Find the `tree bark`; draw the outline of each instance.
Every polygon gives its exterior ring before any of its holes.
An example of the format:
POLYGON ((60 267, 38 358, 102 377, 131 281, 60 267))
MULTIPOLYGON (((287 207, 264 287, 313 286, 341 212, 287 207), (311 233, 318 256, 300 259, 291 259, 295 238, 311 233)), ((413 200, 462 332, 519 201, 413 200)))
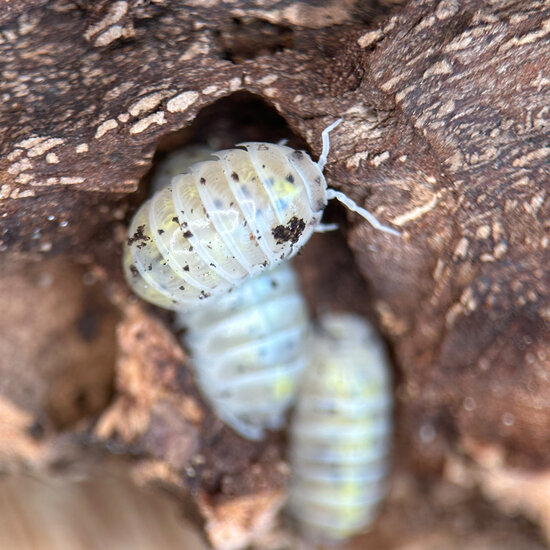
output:
MULTIPOLYGON (((311 309, 354 309, 372 317, 387 338, 396 365, 397 423, 394 489, 374 537, 395 549, 416 535, 410 518, 421 518, 422 482, 430 486, 428 507, 455 510, 456 502, 438 502, 437 487, 459 487, 462 495, 490 504, 483 529, 472 523, 470 536, 484 538, 513 508, 550 533, 550 497, 539 498, 526 480, 548 487, 550 446, 549 251, 549 129, 550 8, 545 0, 414 0, 366 6, 359 2, 223 1, 21 1, 0 6, 0 127, 0 245, 6 265, 20 252, 33 262, 49 256, 94 267, 120 315, 115 390, 109 405, 100 399, 92 409, 58 424, 38 391, 30 401, 19 401, 1 384, 0 403, 13 419, 7 440, 26 435, 16 452, 3 456, 2 465, 46 470, 70 448, 71 457, 85 455, 92 447, 104 461, 113 453, 131 458, 131 473, 138 482, 161 484, 182 497, 186 492, 206 522, 206 533, 216 548, 239 548, 266 534, 283 502, 287 473, 282 436, 274 434, 262 443, 245 442, 218 421, 201 400, 180 347, 169 328, 168 316, 133 302, 119 266, 125 225, 147 192, 148 170, 166 150, 204 140, 222 149, 244 140, 276 141, 284 137, 318 156, 322 129, 339 117, 345 120, 333 133, 326 173, 328 182, 404 233, 401 239, 376 231, 355 215, 330 205, 326 215, 340 223, 339 233, 314 237, 296 261, 311 309), (39 416, 49 427, 39 455, 29 462, 28 428, 39 416), (391 505, 404 506, 410 515, 392 514, 391 505), (400 540, 382 536, 391 530, 404 533, 400 540)), ((33 360, 0 361, 6 379, 17 383, 20 368, 37 381, 33 360)), ((423 523, 440 546, 447 520, 423 523)), ((31 330, 49 342, 46 316, 31 330)), ((2 337, 6 342, 25 327, 8 323, 2 337)), ((48 387, 54 378, 40 375, 40 387, 48 387)), ((67 335, 60 332, 53 341, 63 347, 67 335)), ((74 372, 81 372, 86 361, 79 355, 74 372)), ((519 531, 542 542, 521 524, 519 531)), ((104 373, 110 360, 100 359, 104 373)))

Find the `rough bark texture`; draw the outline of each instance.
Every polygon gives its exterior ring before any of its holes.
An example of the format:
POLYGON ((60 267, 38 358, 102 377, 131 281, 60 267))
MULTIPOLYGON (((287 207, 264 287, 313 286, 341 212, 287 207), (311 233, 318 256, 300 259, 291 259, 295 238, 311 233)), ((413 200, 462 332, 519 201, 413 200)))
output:
MULTIPOLYGON (((498 548, 505 515, 522 514, 550 536, 550 372, 549 167, 550 6, 543 1, 410 0, 406 5, 366 8, 362 2, 222 1, 22 1, 0 5, 0 127, 0 246, 4 255, 0 283, 8 309, 0 332, 12 354, 2 357, 0 452, 3 469, 43 469, 95 451, 99 462, 114 453, 132 457, 131 475, 138 483, 158 483, 190 501, 206 522, 206 531, 216 548, 237 548, 264 536, 283 500, 287 471, 282 437, 274 435, 261 444, 246 443, 216 420, 201 400, 165 314, 135 304, 124 284, 119 266, 125 223, 144 195, 154 153, 205 140, 220 148, 248 139, 275 141, 284 137, 318 155, 321 129, 340 116, 345 120, 333 133, 327 173, 328 182, 403 231, 401 240, 381 233, 333 205, 326 216, 341 223, 340 233, 315 237, 296 261, 312 309, 354 309, 374 318, 387 338, 395 361, 397 398, 396 487, 370 542, 385 548, 452 548, 453 538, 466 537, 472 547, 498 548), (42 288, 37 278, 46 265, 30 268, 13 260, 21 251, 34 261, 48 255, 91 266, 122 317, 118 329, 118 357, 114 395, 107 406, 113 361, 112 341, 92 338, 88 349, 71 344, 89 290, 78 275, 54 288, 42 288), (65 374, 68 390, 56 390, 57 372, 67 373, 64 353, 43 369, 40 342, 74 349, 74 379, 65 374), (89 386, 94 405, 76 412, 73 397, 82 383, 89 386), (456 529, 448 527, 457 505, 464 522, 456 529), (410 475, 423 476, 420 485, 398 482, 410 475), (9 292, 23 284, 16 306, 9 292), (34 305, 43 302, 45 314, 34 317, 34 305), (86 377, 92 360, 98 377, 86 377), (61 327, 52 339, 52 321, 61 327)), ((519 518, 517 548, 543 548, 534 527, 519 518)), ((97 324, 114 339, 114 311, 97 324)))

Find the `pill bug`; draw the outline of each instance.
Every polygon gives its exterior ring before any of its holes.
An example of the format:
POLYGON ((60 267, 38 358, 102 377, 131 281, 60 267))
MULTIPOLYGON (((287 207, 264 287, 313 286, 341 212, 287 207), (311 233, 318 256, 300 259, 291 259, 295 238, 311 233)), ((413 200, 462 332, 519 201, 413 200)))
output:
POLYGON ((176 313, 176 325, 188 328, 183 341, 191 353, 192 363, 198 385, 205 398, 223 421, 244 437, 255 440, 262 439, 265 429, 278 429, 283 426, 287 409, 294 398, 301 374, 309 362, 309 349, 308 345, 309 321, 305 303, 299 289, 296 276, 289 262, 285 262, 273 270, 249 279, 223 296, 215 297, 190 311, 176 313))
POLYGON ((289 510, 307 537, 320 542, 339 542, 365 528, 374 517, 377 507, 385 493, 385 479, 389 466, 389 455, 392 424, 391 419, 392 398, 389 366, 382 342, 371 326, 358 316, 332 314, 321 319, 319 334, 315 336, 313 358, 302 379, 290 430, 290 445, 289 456, 292 472, 289 494, 289 510))
POLYGON ((225 292, 245 279, 270 269, 297 252, 320 226, 321 217, 328 200, 335 198, 363 216, 379 229, 395 234, 399 233, 378 223, 373 216, 342 193, 328 188, 323 172, 329 149, 329 132, 341 121, 336 121, 322 132, 323 150, 318 163, 313 162, 307 153, 289 148, 285 145, 253 142, 239 144, 239 148, 212 153, 216 159, 193 164, 187 173, 173 177, 170 185, 160 190, 139 208, 130 225, 123 260, 124 270, 128 283, 137 294, 149 302, 168 309, 193 308, 201 300, 225 292))
POLYGON ((151 181, 150 191, 153 194, 166 187, 171 183, 173 177, 186 172, 195 164, 208 160, 213 160, 212 154, 214 150, 206 144, 196 144, 187 146, 168 153, 155 168, 151 181))

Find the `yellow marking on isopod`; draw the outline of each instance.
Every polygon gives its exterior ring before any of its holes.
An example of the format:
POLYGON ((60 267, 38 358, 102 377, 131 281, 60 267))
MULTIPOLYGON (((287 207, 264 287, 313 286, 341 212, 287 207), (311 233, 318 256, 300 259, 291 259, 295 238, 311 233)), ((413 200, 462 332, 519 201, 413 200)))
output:
POLYGON ((277 178, 274 182, 273 186, 276 196, 280 197, 284 197, 291 198, 295 196, 301 192, 297 185, 294 185, 284 178, 277 178))
POLYGON ((286 397, 290 395, 295 391, 296 385, 294 381, 291 377, 287 376, 282 376, 277 379, 274 385, 273 389, 273 393, 276 398, 281 398, 286 397))

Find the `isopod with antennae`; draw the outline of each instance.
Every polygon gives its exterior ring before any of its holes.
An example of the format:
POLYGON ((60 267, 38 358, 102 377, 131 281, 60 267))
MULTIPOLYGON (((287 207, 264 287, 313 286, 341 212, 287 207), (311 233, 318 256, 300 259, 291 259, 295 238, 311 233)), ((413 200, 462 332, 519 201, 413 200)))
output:
POLYGON ((176 314, 176 324, 187 329, 184 341, 192 356, 192 366, 201 392, 220 418, 243 437, 254 440, 262 439, 265 429, 280 429, 285 421, 285 414, 295 395, 301 374, 309 362, 309 319, 304 299, 300 292, 296 276, 289 262, 284 262, 273 270, 249 279, 226 294, 207 301, 200 307, 176 314))
POLYGON ((366 528, 374 518, 377 509, 386 492, 386 477, 389 467, 390 444, 392 429, 391 412, 393 403, 389 363, 381 340, 372 327, 357 315, 332 314, 321 318, 320 333, 315 336, 313 358, 302 379, 290 430, 290 461, 292 473, 289 495, 289 511, 298 522, 302 532, 309 539, 319 543, 340 542, 366 528))
POLYGON ((328 200, 335 198, 365 218, 377 229, 399 236, 395 230, 380 224, 368 211, 360 207, 344 194, 328 187, 323 172, 329 151, 329 132, 342 121, 338 120, 322 131, 323 149, 317 164, 303 151, 295 150, 285 145, 253 142, 238 144, 242 147, 213 153, 214 160, 206 160, 190 167, 189 172, 173 178, 171 184, 159 191, 139 208, 130 224, 123 262, 127 281, 137 294, 153 304, 169 309, 193 308, 202 300, 224 292, 240 284, 246 278, 273 268, 296 253, 316 230, 322 229, 321 218, 328 200))

